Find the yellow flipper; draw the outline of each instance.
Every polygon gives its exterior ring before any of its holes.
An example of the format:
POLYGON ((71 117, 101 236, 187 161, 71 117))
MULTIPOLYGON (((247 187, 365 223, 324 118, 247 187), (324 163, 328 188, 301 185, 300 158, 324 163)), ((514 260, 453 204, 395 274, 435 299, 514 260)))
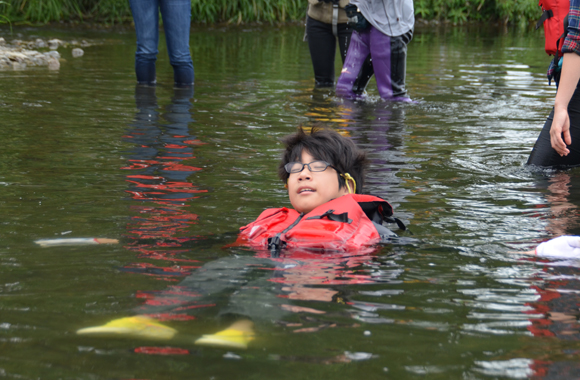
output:
POLYGON ((166 326, 149 317, 141 316, 135 316, 116 319, 105 324, 106 325, 85 328, 78 330, 76 334, 84 335, 93 334, 97 335, 114 334, 154 339, 160 339, 165 340, 170 339, 176 334, 176 330, 166 326))
POLYGON ((244 320, 242 321, 238 321, 228 328, 217 333, 209 335, 204 335, 195 341, 195 345, 204 345, 217 347, 247 349, 248 343, 255 339, 254 335, 253 324, 251 321, 244 320))

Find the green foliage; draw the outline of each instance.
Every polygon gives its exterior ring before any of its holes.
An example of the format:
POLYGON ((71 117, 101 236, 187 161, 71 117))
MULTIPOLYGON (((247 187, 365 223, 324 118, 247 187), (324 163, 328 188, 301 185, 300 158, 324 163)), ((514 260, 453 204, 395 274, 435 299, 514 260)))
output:
MULTIPOLYGON (((0 22, 18 22, 45 23, 57 21, 89 21, 111 24, 132 22, 128 0, 0 0, 0 22)), ((456 23, 477 21, 527 22, 539 18, 540 12, 536 0, 414 0, 415 13, 418 18, 427 19, 447 20, 456 23)), ((223 22, 240 24, 249 22, 272 23, 303 20, 306 12, 307 0, 192 0, 192 22, 197 23, 219 23, 223 22)))
POLYGON ((505 22, 512 21, 519 21, 536 20, 540 18, 541 14, 539 10, 538 1, 534 0, 496 0, 496 10, 499 18, 505 22))
POLYGON ((87 9, 87 16, 92 18, 99 22, 103 22, 107 24, 120 24, 128 22, 131 22, 132 18, 128 0, 107 0, 89 1, 85 0, 85 9, 87 9))
POLYGON ((414 3, 416 17, 428 20, 434 19, 447 20, 456 23, 462 23, 468 21, 501 21, 506 23, 511 22, 526 22, 538 19, 541 14, 537 0, 415 0, 414 3))
POLYGON ((0 12, 13 21, 24 21, 36 23, 46 23, 52 21, 72 18, 81 16, 81 6, 77 0, 9 0, 0 5, 0 12))
POLYGON ((299 20, 305 17, 307 1, 301 0, 239 0, 235 1, 227 0, 215 0, 211 1, 203 0, 192 0, 192 22, 214 23, 219 22, 238 23, 247 22, 266 22, 273 23, 299 20))
MULTIPOLYGON (((5 16, 2 14, 0 14, 0 24, 3 23, 7 23, 11 26, 10 27, 12 33, 12 26, 9 18, 5 16)), ((6 2, 0 0, 0 6, 6 4, 6 2)))
POLYGON ((96 1, 92 0, 5 0, 0 2, 0 13, 6 18, 14 22, 39 23, 43 24, 45 23, 59 21, 84 21, 90 19, 94 21, 105 23, 121 23, 131 21, 131 15, 128 2, 127 0, 100 0, 96 1))

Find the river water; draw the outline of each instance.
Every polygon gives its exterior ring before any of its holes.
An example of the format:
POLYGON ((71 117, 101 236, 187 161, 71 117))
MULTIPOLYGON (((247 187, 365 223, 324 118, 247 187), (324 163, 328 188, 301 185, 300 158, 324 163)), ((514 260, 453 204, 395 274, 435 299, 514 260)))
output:
POLYGON ((418 27, 409 48, 407 85, 414 104, 380 102, 372 79, 367 102, 337 100, 332 90, 314 90, 310 58, 301 27, 237 27, 197 27, 192 30, 191 46, 196 74, 195 93, 172 89, 172 73, 163 44, 159 55, 157 88, 136 88, 133 69, 134 35, 130 30, 104 31, 15 28, 13 37, 3 28, 4 38, 85 40, 90 44, 81 58, 72 58, 71 48, 59 48, 63 59, 59 71, 31 67, 18 71, 0 71, 0 190, 0 377, 15 379, 327 379, 574 379, 580 377, 579 262, 543 261, 520 253, 553 236, 578 233, 579 171, 544 172, 527 169, 525 163, 553 100, 555 90, 544 78, 549 59, 544 53, 542 32, 507 30, 497 27, 418 27), (287 194, 276 176, 282 136, 320 121, 351 137, 368 152, 372 163, 366 191, 387 198, 409 228, 401 241, 357 256, 319 255, 271 259, 257 252, 226 246, 234 241, 238 227, 252 221, 264 208, 288 205, 287 194), (76 330, 143 313, 178 331, 171 340, 76 334, 76 330), (256 324, 256 338, 246 350, 210 348, 193 344, 202 335, 218 331, 242 309, 256 324), (78 237, 119 239, 119 244, 40 247, 35 240, 78 237))

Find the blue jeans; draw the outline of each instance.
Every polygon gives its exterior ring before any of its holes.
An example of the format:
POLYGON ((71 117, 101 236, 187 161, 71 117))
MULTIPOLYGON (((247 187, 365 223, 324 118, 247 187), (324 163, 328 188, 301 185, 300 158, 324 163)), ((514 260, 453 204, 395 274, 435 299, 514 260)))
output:
POLYGON ((161 12, 170 62, 174 70, 174 81, 176 85, 192 85, 194 81, 194 70, 189 48, 189 38, 191 19, 191 0, 129 0, 135 25, 137 40, 137 50, 135 56, 135 69, 138 82, 142 84, 155 84, 156 80, 155 64, 158 52, 159 32, 159 11, 161 12))

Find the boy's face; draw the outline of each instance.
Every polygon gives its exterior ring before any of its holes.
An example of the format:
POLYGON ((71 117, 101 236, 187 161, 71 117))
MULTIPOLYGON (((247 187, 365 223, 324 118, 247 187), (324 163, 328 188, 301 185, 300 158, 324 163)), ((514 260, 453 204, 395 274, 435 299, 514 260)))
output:
MULTIPOLYGON (((325 171, 319 172, 311 172, 306 165, 300 173, 290 173, 287 184, 290 202, 296 211, 306 213, 310 212, 315 208, 331 200, 349 193, 345 186, 340 190, 336 170, 328 166, 325 171)), ((307 164, 317 160, 310 155, 306 150, 302 150, 300 163, 307 164)))

